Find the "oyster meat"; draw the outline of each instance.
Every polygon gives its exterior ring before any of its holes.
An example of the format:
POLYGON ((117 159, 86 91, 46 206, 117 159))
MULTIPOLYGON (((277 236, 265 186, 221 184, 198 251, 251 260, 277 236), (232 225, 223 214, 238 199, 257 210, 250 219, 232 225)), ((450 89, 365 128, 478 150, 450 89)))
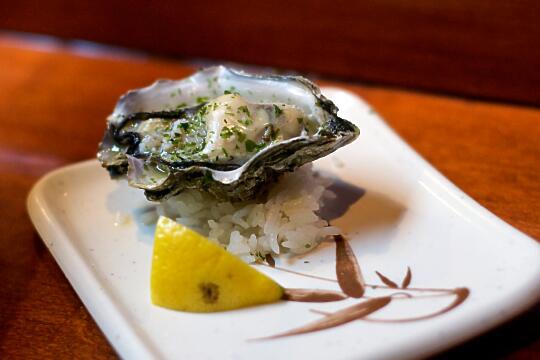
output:
POLYGON ((190 188, 205 189, 219 198, 235 201, 253 198, 280 174, 324 156, 354 140, 360 132, 355 125, 337 116, 337 107, 322 95, 318 87, 307 79, 297 76, 258 76, 218 66, 204 69, 183 80, 160 80, 148 87, 130 91, 121 97, 108 119, 106 132, 99 146, 98 159, 114 178, 126 175, 131 186, 144 189, 148 200, 160 200, 190 188))

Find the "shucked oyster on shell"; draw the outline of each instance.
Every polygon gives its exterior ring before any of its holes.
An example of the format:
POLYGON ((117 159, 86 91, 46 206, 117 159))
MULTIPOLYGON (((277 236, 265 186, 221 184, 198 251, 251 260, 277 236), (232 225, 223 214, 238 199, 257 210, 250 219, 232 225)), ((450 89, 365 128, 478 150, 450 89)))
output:
POLYGON ((148 200, 160 200, 192 188, 203 189, 222 199, 233 201, 253 198, 263 191, 265 186, 276 179, 278 175, 324 156, 353 141, 359 134, 358 127, 337 116, 338 108, 320 93, 319 87, 301 76, 258 76, 218 66, 204 69, 183 80, 160 80, 148 87, 129 91, 120 98, 113 112, 108 118, 106 132, 99 146, 98 159, 113 177, 126 175, 131 186, 143 189, 148 200))

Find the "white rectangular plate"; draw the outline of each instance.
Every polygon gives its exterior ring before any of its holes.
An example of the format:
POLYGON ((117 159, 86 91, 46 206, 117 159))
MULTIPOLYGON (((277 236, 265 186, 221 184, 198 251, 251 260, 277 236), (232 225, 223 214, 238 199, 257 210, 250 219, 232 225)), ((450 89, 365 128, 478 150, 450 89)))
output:
MULTIPOLYGON (((124 358, 239 359, 276 359, 295 358, 326 359, 374 358, 382 359, 422 357, 455 345, 516 315, 538 300, 540 293, 540 247, 535 241, 498 219, 450 183, 411 149, 359 98, 340 89, 324 89, 324 93, 338 105, 341 116, 356 123, 362 131, 359 140, 316 162, 315 167, 341 179, 334 189, 338 196, 333 205, 347 211, 334 221, 348 236, 367 282, 374 285, 382 285, 375 269, 400 285, 409 265, 412 271, 411 287, 404 291, 412 295, 412 299, 394 298, 390 304, 368 318, 375 319, 401 319, 432 314, 446 307, 455 300, 454 292, 414 290, 430 288, 467 288, 471 293, 462 304, 441 315, 410 322, 379 322, 359 320, 319 332, 270 340, 249 341, 299 327, 323 317, 310 309, 331 312, 365 300, 352 300, 320 304, 285 302, 221 313, 199 314, 176 312, 154 306, 150 303, 149 288, 153 228, 139 222, 141 209, 149 205, 141 192, 127 187, 125 183, 111 180, 95 159, 53 171, 35 185, 28 199, 28 208, 32 221, 51 252, 84 303, 118 353, 124 358), (132 215, 127 223, 115 223, 118 213, 132 215)), ((336 279, 334 245, 328 242, 305 256, 291 260, 278 260, 278 266, 300 272, 332 279, 336 279)), ((338 289, 336 283, 297 275, 263 266, 257 267, 287 287, 338 289)), ((368 287, 366 296, 378 296, 401 290, 368 287)))

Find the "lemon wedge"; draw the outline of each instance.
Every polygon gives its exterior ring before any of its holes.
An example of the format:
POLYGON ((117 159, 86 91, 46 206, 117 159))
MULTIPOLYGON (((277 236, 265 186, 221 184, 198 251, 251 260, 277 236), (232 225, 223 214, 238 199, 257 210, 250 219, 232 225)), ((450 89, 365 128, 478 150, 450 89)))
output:
POLYGON ((193 312, 211 312, 229 310, 279 301, 283 295, 283 288, 273 280, 253 268, 237 257, 198 233, 187 228, 166 217, 159 217, 155 234, 151 276, 151 301, 156 305, 172 309, 193 312))

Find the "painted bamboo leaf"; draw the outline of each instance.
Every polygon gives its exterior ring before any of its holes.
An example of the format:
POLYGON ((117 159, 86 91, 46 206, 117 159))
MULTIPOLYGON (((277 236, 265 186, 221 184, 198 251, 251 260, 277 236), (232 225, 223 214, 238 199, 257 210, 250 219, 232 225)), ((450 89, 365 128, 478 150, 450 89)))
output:
POLYGON ((395 319, 365 319, 371 322, 388 323, 400 323, 411 322, 429 319, 439 316, 448 312, 454 309, 460 305, 468 298, 470 294, 470 290, 467 288, 457 288, 450 291, 449 295, 455 296, 453 302, 442 309, 432 313, 409 318, 395 319))
POLYGON ((388 305, 391 301, 392 297, 381 297, 377 298, 373 298, 330 314, 321 319, 318 320, 301 327, 275 335, 259 339, 272 339, 308 333, 328 329, 356 320, 361 319, 388 305))
POLYGON ((406 289, 410 284, 412 279, 412 273, 410 268, 408 265, 407 270, 407 272, 404 279, 403 280, 401 286, 402 289, 406 289))
POLYGON ((284 290, 283 299, 288 301, 305 302, 325 302, 340 301, 348 298, 348 296, 341 292, 331 290, 313 289, 303 289, 289 288, 284 290))
POLYGON ((375 271, 375 272, 384 284, 391 288, 398 288, 398 285, 394 282, 379 272, 377 271, 375 271))
POLYGON ((360 298, 363 296, 365 289, 365 283, 356 257, 347 240, 340 235, 336 235, 334 238, 336 245, 336 272, 338 283, 343 292, 347 295, 354 298, 360 298))

